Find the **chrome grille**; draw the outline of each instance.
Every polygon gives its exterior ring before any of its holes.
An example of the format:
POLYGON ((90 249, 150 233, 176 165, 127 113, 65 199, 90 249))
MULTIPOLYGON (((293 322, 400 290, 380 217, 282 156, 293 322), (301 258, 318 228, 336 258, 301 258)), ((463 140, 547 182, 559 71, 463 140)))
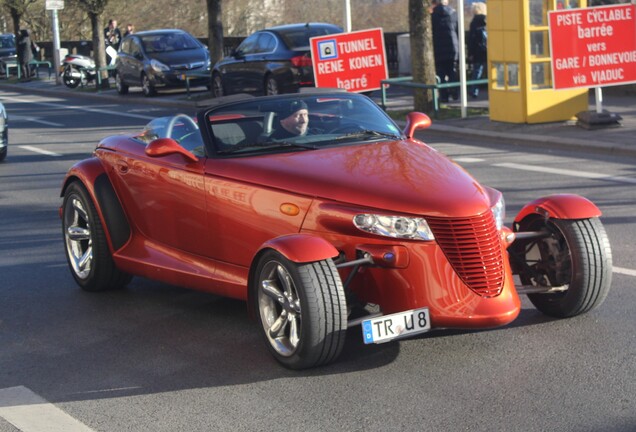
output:
POLYGON ((433 218, 427 217, 426 219, 437 241, 448 260, 458 275, 471 290, 484 297, 494 297, 500 294, 503 287, 504 277, 504 261, 502 247, 492 212, 488 212, 474 217, 460 218, 433 218))

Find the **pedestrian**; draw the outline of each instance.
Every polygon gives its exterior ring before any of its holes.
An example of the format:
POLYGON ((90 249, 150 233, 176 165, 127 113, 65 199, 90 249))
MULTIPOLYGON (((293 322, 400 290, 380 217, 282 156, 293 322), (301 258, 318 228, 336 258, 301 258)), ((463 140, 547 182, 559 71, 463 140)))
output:
MULTIPOLYGON (((473 19, 470 24, 468 38, 468 60, 472 67, 471 80, 478 80, 482 78, 486 69, 487 59, 487 28, 486 23, 487 7, 485 3, 481 2, 476 2, 472 4, 473 19)), ((477 98, 479 93, 479 86, 473 85, 470 89, 470 93, 473 98, 477 98)))
POLYGON ((39 46, 33 41, 30 29, 22 29, 19 33, 17 52, 21 70, 22 77, 25 79, 30 79, 34 74, 30 64, 34 58, 35 53, 39 52, 39 46))
MULTIPOLYGON (((448 5, 448 0, 433 0, 433 8, 431 17, 432 23, 432 31, 436 74, 442 84, 448 82, 457 82, 457 63, 459 59, 458 22, 456 11, 448 5)), ((449 96, 454 99, 458 99, 459 92, 458 87, 454 87, 449 90, 445 88, 439 91, 441 102, 448 102, 449 96)))
POLYGON ((118 24, 116 20, 112 19, 108 21, 108 26, 104 30, 104 36, 106 47, 111 46, 117 51, 119 48, 122 36, 120 31, 117 26, 118 24))
POLYGON ((129 23, 128 25, 127 23, 125 34, 124 32, 124 37, 128 36, 129 35, 134 33, 135 32, 135 28, 133 24, 129 23))

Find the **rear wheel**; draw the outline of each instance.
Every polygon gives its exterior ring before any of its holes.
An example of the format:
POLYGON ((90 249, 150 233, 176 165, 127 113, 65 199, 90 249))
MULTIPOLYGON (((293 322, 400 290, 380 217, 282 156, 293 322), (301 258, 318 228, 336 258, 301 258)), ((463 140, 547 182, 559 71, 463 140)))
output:
POLYGON ((127 94, 129 90, 129 86, 124 83, 122 79, 120 74, 115 72, 115 80, 117 92, 121 95, 123 95, 127 94))
POLYGON ((71 88, 75 88, 79 86, 82 81, 82 75, 81 71, 74 67, 69 65, 66 65, 63 70, 62 74, 62 78, 63 82, 67 87, 71 88))
POLYGON ((141 85, 144 96, 149 97, 155 96, 157 92, 155 87, 154 86, 151 82, 148 76, 144 73, 141 77, 141 85))
POLYGON ((612 276, 612 256, 609 241, 601 221, 597 218, 574 220, 566 220, 537 218, 522 222, 519 231, 537 231, 546 230, 550 235, 523 245, 523 249, 516 248, 515 252, 524 260, 526 265, 519 273, 522 284, 559 289, 553 293, 528 294, 529 298, 538 310, 548 315, 561 318, 575 316, 586 312, 600 305, 606 297, 610 288, 612 276))
POLYGON ((279 94, 279 89, 278 84, 274 77, 270 75, 268 75, 265 79, 265 95, 275 95, 279 94))
POLYGON ((65 192, 62 209, 62 216, 64 243, 67 259, 72 275, 80 287, 87 291, 101 291, 125 286, 131 279, 129 275, 118 270, 115 266, 110 253, 103 227, 93 203, 83 185, 78 182, 74 182, 68 186, 65 192))
POLYGON ((340 277, 332 260, 324 260, 311 263, 299 264, 290 261, 275 251, 267 251, 258 262, 252 287, 252 306, 260 321, 262 333, 269 349, 276 359, 285 366, 292 369, 302 369, 326 364, 338 358, 344 344, 347 325, 347 316, 346 301, 340 277))

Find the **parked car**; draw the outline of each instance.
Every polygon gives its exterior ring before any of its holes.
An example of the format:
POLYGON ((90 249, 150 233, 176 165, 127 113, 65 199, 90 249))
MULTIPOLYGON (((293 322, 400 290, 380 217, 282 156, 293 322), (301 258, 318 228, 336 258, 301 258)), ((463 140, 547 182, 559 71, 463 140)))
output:
POLYGON ((17 58, 16 39, 14 34, 0 34, 0 76, 6 76, 6 70, 5 63, 13 63, 17 62, 17 58))
POLYGON ((125 286, 133 274, 246 301, 273 356, 285 366, 296 370, 335 361, 344 346, 347 328, 358 325, 365 343, 385 342, 440 328, 491 328, 511 323, 521 311, 520 294, 526 294, 541 312, 561 318, 579 315, 601 305, 610 288, 612 273, 611 249, 596 206, 581 196, 565 194, 542 197, 525 205, 507 228, 503 193, 481 184, 451 160, 414 137, 416 131, 430 126, 431 120, 423 113, 409 113, 403 131, 370 99, 357 93, 317 92, 264 97, 234 96, 217 99, 215 105, 199 111, 195 119, 183 114, 154 119, 138 134, 110 136, 99 143, 92 157, 73 165, 63 182, 61 212, 66 257, 73 277, 83 290, 98 291, 125 286), (290 119, 307 126, 305 134, 283 137, 280 128, 290 129, 290 119), (514 273, 521 282, 515 287, 514 273))
POLYGON ((8 116, 5 109, 4 105, 0 102, 0 162, 4 161, 7 155, 8 149, 8 116))
POLYGON ((238 93, 246 93, 271 95, 296 92, 302 87, 311 87, 315 86, 309 38, 343 32, 341 28, 335 25, 322 23, 304 23, 279 26, 258 31, 245 39, 232 53, 215 64, 213 68, 213 92, 216 97, 238 93))
POLYGON ((189 84, 193 86, 203 85, 210 86, 210 58, 208 48, 184 30, 170 29, 137 32, 127 36, 123 39, 117 56, 115 77, 117 90, 121 94, 126 94, 131 86, 141 86, 145 96, 152 96, 156 94, 158 88, 165 87, 186 87, 186 77, 193 77, 189 84))

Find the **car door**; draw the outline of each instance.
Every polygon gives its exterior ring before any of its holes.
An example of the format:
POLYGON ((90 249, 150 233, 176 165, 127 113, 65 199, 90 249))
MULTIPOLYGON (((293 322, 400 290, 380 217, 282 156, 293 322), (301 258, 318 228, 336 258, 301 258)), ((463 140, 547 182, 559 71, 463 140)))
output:
POLYGON ((111 152, 107 157, 112 168, 112 178, 133 229, 154 244, 158 244, 172 251, 180 251, 203 256, 206 250, 208 233, 207 229, 203 172, 206 158, 202 157, 193 162, 180 154, 173 154, 162 156, 150 156, 145 152, 146 146, 143 142, 132 139, 124 151, 111 152))
POLYGON ((276 39, 270 32, 260 32, 256 43, 253 48, 252 52, 246 55, 246 61, 244 67, 244 71, 246 86, 251 93, 262 93, 264 84, 265 78, 269 71, 268 64, 276 44, 276 39))

